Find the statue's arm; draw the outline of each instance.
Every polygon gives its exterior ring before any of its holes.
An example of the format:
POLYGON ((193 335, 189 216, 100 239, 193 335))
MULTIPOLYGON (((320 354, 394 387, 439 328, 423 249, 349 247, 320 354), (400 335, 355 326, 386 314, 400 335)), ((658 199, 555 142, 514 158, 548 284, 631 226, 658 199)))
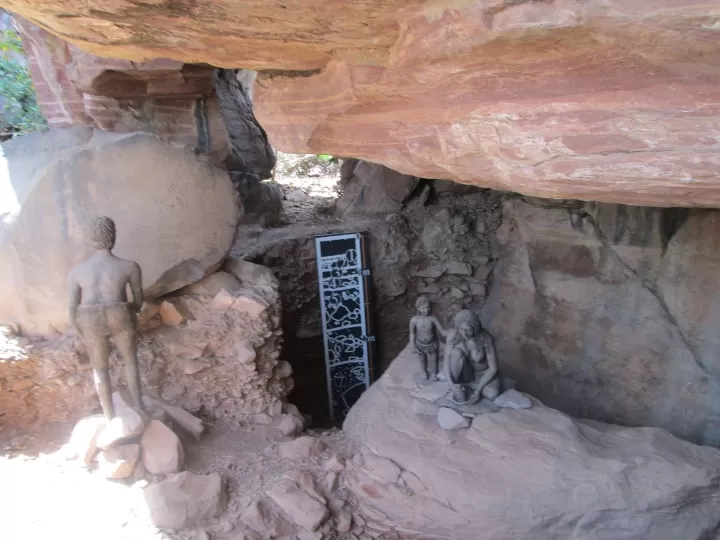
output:
POLYGON ((415 317, 412 317, 409 324, 409 344, 414 346, 415 342, 416 334, 415 317))
POLYGON ((133 303, 135 308, 139 313, 144 301, 142 287, 142 277, 140 265, 134 262, 130 277, 130 286, 133 298, 133 303))
POLYGON ((483 337, 483 345, 488 366, 488 369, 483 374, 478 383, 477 389, 481 390, 497 375, 498 369, 494 339, 486 332, 483 337))
POLYGON ((78 332, 77 321, 77 309, 82 299, 82 294, 81 289, 75 278, 74 274, 71 271, 69 278, 68 289, 69 287, 69 320, 74 329, 78 332))
POLYGON ((439 321, 435 316, 432 316, 432 320, 437 330, 442 337, 447 338, 448 334, 448 330, 447 332, 439 321))

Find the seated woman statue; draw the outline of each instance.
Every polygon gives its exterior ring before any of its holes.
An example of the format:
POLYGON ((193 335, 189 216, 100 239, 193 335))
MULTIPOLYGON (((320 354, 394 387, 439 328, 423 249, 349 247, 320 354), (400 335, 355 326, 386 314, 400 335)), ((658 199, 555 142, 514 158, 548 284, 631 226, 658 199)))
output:
POLYGON ((454 323, 455 328, 448 334, 445 352, 444 370, 446 378, 450 386, 449 400, 458 405, 472 405, 484 397, 490 400, 495 399, 501 392, 499 373, 493 337, 482 328, 480 321, 475 314, 468 310, 462 310, 455 316, 454 323))

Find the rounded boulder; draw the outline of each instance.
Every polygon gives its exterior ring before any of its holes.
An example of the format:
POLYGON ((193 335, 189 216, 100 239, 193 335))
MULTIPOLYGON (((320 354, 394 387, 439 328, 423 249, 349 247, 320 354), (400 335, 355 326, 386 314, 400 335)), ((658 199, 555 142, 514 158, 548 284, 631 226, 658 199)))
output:
POLYGON ((117 227, 116 255, 139 262, 143 275, 143 287, 147 298, 160 296, 199 280, 220 264, 231 248, 238 218, 232 185, 226 173, 205 159, 184 148, 170 145, 146 133, 105 133, 83 125, 23 136, 3 144, 0 156, 0 320, 17 322, 23 331, 38 333, 64 330, 67 326, 67 277, 72 267, 92 253, 87 241, 88 226, 95 217, 105 215, 113 218, 117 227))

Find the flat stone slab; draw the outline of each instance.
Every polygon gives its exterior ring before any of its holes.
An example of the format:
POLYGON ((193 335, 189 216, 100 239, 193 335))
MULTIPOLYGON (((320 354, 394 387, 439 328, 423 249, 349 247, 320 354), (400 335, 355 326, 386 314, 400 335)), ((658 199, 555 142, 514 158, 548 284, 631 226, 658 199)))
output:
POLYGON ((411 390, 410 394, 414 397, 427 400, 433 402, 442 397, 449 391, 449 385, 443 381, 437 381, 437 382, 411 390))
POLYGON ((472 417, 483 414, 498 412, 501 408, 492 402, 484 398, 472 405, 458 405, 452 402, 444 395, 442 397, 437 399, 434 404, 440 407, 444 407, 456 411, 462 415, 472 417))

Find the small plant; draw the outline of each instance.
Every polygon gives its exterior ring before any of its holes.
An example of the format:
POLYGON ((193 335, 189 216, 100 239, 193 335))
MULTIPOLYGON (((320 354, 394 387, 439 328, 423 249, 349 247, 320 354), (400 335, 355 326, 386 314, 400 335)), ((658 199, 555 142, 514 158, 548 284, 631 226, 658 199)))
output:
POLYGON ((320 161, 329 162, 333 159, 333 156, 326 154, 321 154, 317 155, 317 157, 320 161))
POLYGON ((47 122, 37 104, 35 89, 27 65, 22 61, 24 54, 20 37, 17 32, 7 30, 0 33, 0 101, 2 108, 0 115, 0 122, 4 128, 0 135, 13 136, 26 133, 48 129, 47 122))

